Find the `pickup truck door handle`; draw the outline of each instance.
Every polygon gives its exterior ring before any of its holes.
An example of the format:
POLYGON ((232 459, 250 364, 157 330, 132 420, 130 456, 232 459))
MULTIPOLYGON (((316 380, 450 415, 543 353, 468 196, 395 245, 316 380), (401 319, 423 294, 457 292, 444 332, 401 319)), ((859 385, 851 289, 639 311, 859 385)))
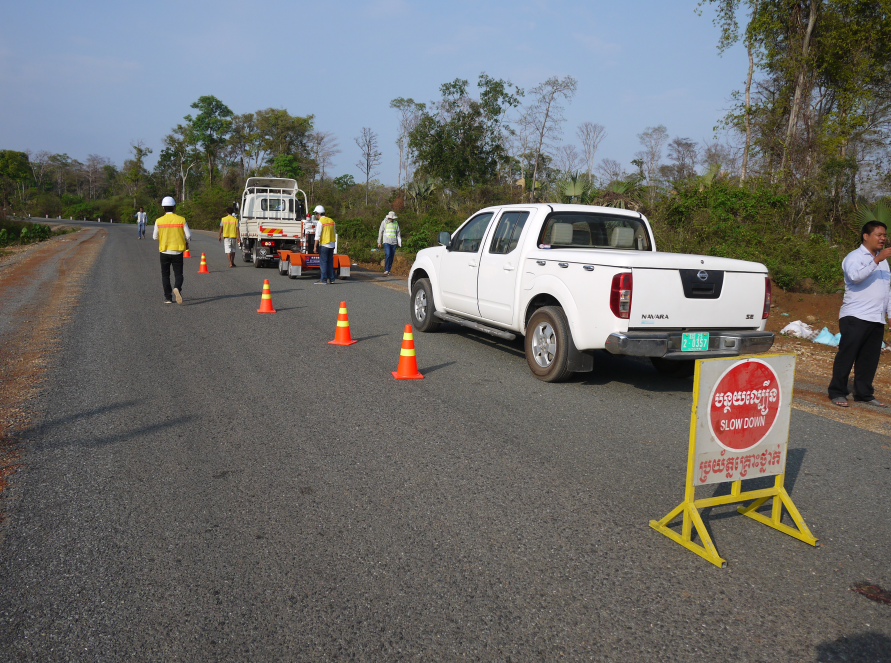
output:
POLYGON ((472 260, 468 262, 468 266, 473 267, 477 267, 478 263, 474 260, 472 260))
POLYGON ((509 264, 505 264, 503 267, 504 270, 509 271, 513 271, 514 269, 514 267, 509 264))

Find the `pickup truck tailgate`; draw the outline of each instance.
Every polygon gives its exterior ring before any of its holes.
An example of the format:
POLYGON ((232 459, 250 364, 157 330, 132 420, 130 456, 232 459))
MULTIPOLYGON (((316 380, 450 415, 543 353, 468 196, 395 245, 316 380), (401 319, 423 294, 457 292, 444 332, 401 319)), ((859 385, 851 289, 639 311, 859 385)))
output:
POLYGON ((686 329, 759 329, 762 324, 766 273, 692 269, 658 269, 634 268, 632 302, 629 321, 629 330, 686 329))

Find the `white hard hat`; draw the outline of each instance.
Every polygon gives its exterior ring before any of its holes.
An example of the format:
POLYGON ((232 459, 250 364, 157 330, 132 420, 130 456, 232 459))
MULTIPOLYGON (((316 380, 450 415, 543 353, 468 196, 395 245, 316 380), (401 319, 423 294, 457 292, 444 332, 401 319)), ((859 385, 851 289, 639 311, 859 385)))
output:
POLYGON ((173 197, 165 196, 161 202, 161 207, 173 207, 177 205, 173 197))
POLYGON ((314 213, 323 214, 325 213, 325 208, 321 205, 317 205, 313 211, 314 213))

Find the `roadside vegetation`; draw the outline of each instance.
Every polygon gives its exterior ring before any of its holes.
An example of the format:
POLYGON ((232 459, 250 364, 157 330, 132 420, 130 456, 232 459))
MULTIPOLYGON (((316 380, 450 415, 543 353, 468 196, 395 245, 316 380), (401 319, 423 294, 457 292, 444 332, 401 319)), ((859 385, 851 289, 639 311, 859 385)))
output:
POLYGON ((442 84, 439 99, 423 103, 402 96, 390 102, 399 134, 394 146, 381 146, 376 132, 366 126, 352 139, 362 155, 353 168, 334 167, 341 150, 338 137, 317 127, 313 115, 302 117, 271 108, 237 114, 215 96, 200 96, 165 137, 152 171, 147 166, 152 150, 141 140, 130 144, 131 157, 119 166, 94 153, 81 162, 64 154, 0 151, 0 191, 4 207, 18 215, 132 222, 140 205, 155 219, 163 195, 173 195, 193 228, 215 229, 226 206, 239 199, 245 178, 257 175, 294 177, 308 194, 311 207, 321 202, 337 221, 343 250, 360 262, 376 260, 377 227, 389 209, 398 212, 406 257, 433 243, 439 230, 453 230, 480 206, 524 202, 559 202, 603 205, 639 211, 651 219, 659 249, 731 257, 765 262, 781 289, 833 291, 841 286, 840 259, 857 244, 860 224, 891 191, 891 0, 864 3, 845 0, 702 0, 700 7, 711 12, 719 31, 718 53, 739 42, 747 48, 748 64, 740 68, 741 90, 727 90, 732 106, 715 129, 713 139, 702 142, 676 135, 660 124, 627 138, 641 148, 627 165, 599 153, 608 129, 591 119, 574 128, 566 127, 565 112, 579 86, 572 76, 550 78, 528 91, 482 72, 475 82, 459 79, 442 84), (397 183, 386 185, 377 180, 384 148, 399 154, 397 183))
POLYGON ((13 246, 21 246, 45 241, 54 236, 63 235, 75 231, 75 228, 52 228, 48 225, 26 221, 9 219, 0 214, 0 255, 5 255, 9 253, 7 248, 13 246))

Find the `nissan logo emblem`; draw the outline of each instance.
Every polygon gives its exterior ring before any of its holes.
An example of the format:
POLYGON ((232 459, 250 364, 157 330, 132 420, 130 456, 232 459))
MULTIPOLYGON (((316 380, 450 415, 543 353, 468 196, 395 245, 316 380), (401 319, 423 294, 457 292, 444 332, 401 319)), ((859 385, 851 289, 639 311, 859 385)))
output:
POLYGON ((700 270, 697 274, 697 278, 701 281, 706 281, 708 278, 708 274, 706 271, 700 270))

